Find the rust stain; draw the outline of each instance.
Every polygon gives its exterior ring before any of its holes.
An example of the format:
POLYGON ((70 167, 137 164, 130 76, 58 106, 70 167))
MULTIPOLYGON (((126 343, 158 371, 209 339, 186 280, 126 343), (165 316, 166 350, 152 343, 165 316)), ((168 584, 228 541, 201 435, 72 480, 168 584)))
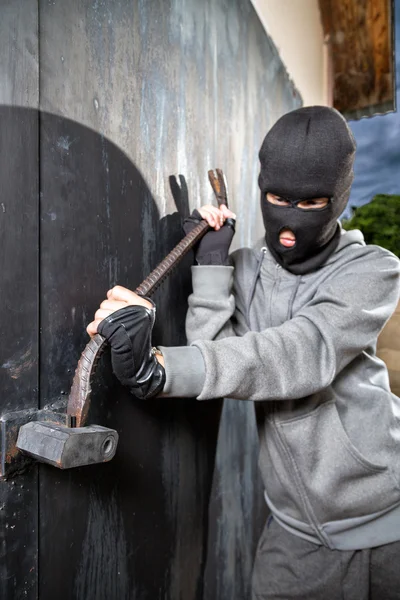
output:
POLYGON ((24 371, 29 371, 36 363, 36 359, 33 355, 32 344, 31 341, 28 346, 21 352, 16 353, 7 361, 1 365, 1 368, 8 370, 9 374, 12 379, 18 379, 24 371))
POLYGON ((13 460, 14 459, 16 458, 19 452, 18 448, 15 446, 13 446, 11 450, 6 454, 6 462, 9 464, 11 464, 13 460))
POLYGON ((8 450, 5 456, 6 463, 11 464, 16 457, 17 457, 19 453, 19 449, 16 447, 16 443, 18 435, 19 425, 13 425, 8 428, 7 434, 8 442, 12 442, 13 444, 7 443, 8 450))

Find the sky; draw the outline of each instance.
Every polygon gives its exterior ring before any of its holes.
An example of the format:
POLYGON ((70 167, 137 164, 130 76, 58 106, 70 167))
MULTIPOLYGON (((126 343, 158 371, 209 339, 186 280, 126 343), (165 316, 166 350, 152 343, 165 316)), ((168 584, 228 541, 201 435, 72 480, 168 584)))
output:
POLYGON ((400 195, 400 48, 400 0, 395 0, 395 9, 396 53, 396 94, 397 112, 362 119, 358 121, 348 121, 357 142, 357 148, 355 164, 355 177, 349 203, 349 206, 359 206, 371 201, 374 195, 380 193, 400 195))

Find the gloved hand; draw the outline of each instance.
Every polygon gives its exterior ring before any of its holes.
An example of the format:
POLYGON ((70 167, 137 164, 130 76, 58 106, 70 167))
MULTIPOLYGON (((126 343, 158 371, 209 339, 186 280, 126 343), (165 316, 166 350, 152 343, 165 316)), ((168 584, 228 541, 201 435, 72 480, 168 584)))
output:
MULTIPOLYGON (((229 216, 222 226, 217 230, 212 230, 206 233, 195 249, 195 259, 199 265, 226 265, 229 253, 229 248, 235 232, 235 219, 229 216)), ((195 209, 189 217, 184 220, 183 227, 186 235, 204 219, 199 211, 195 209)), ((210 227, 213 224, 209 220, 210 227)))
POLYGON ((114 373, 122 384, 128 387, 137 398, 146 399, 153 397, 162 391, 165 384, 165 371, 163 367, 157 360, 152 349, 151 336, 155 318, 155 306, 152 302, 154 308, 150 309, 144 306, 132 305, 113 312, 98 325, 97 331, 106 338, 111 346, 112 364, 114 373))

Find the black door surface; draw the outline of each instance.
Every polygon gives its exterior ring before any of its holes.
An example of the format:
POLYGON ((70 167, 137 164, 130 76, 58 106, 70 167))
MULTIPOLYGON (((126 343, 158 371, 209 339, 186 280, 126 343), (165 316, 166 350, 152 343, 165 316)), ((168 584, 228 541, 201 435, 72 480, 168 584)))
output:
MULTIPOLYGON (((1 483, 3 532, 1 598, 128 598, 200 598, 206 546, 207 514, 221 402, 199 403, 193 400, 155 400, 147 403, 136 400, 113 379, 107 355, 98 366, 88 421, 117 429, 120 439, 117 454, 110 463, 64 471, 46 465, 34 466, 22 474, 1 483)), ((8 182, 7 196, 13 201, 4 203, 7 225, 4 231, 3 257, 13 257, 8 264, 3 260, 3 290, 9 318, 4 323, 3 349, 8 358, 2 362, 3 413, 25 408, 44 407, 67 396, 78 357, 89 338, 84 331, 105 291, 116 282, 134 289, 143 278, 144 237, 142 223, 151 229, 152 246, 147 260, 154 266, 181 236, 180 215, 160 219, 156 206, 139 171, 115 145, 93 131, 64 118, 29 109, 2 108, 2 154, 12 157, 3 180, 8 182), (22 174, 16 173, 15 164, 20 163, 22 174)), ((155 343, 184 344, 183 320, 190 284, 187 260, 169 281, 167 301, 164 288, 157 293, 158 320, 155 330, 155 343)))
MULTIPOLYGON (((249 0, 218 0, 176 2, 125 0, 0 0, 0 322, 1 458, 7 461, 3 415, 26 409, 37 410, 66 399, 80 353, 87 342, 86 327, 107 290, 116 283, 134 289, 182 236, 181 218, 193 207, 212 200, 206 170, 221 166, 232 190, 232 204, 239 216, 236 246, 249 244, 256 234, 258 195, 254 166, 262 136, 277 116, 301 103, 249 0), (173 186, 172 174, 182 173, 186 178, 188 193, 173 186), (255 100, 257 93, 266 105, 262 110, 255 100)), ((106 464, 63 471, 47 465, 33 465, 22 474, 0 482, 0 600, 243 600, 249 596, 252 557, 265 512, 256 465, 257 441, 252 404, 226 401, 220 428, 221 401, 201 403, 191 399, 138 401, 123 389, 112 375, 107 353, 98 366, 88 422, 117 429, 120 440, 115 458, 106 464)), ((192 257, 188 256, 154 297, 158 310, 153 342, 168 345, 186 344, 184 325, 192 257)))
MULTIPOLYGON (((37 584, 40 598, 115 598, 200 597, 206 545, 207 514, 221 403, 198 403, 193 400, 156 400, 144 403, 133 398, 112 376, 107 354, 98 366, 88 421, 117 429, 120 439, 117 454, 110 463, 64 471, 45 465, 36 466, 6 482, 1 482, 4 540, 2 562, 2 598, 35 597, 37 584)), ((4 327, 3 350, 7 348, 8 359, 2 362, 3 412, 48 405, 67 396, 79 354, 88 340, 85 328, 109 286, 117 283, 134 289, 144 277, 143 266, 144 240, 142 223, 151 228, 154 238, 149 260, 155 266, 164 253, 181 237, 180 215, 160 219, 153 199, 139 171, 115 145, 91 130, 66 119, 30 109, 4 108, 1 113, 3 152, 12 154, 12 164, 8 176, 10 203, 4 203, 7 219, 2 256, 13 256, 9 264, 3 263, 3 285, 8 316, 4 327), (18 160, 23 167, 24 175, 19 177, 13 167, 18 160), (66 140, 75 140, 68 149, 66 140), (38 130, 40 164, 38 165, 38 130)), ((158 317, 154 340, 160 344, 184 344, 183 319, 190 284, 187 260, 169 281, 167 302, 163 288, 156 295, 158 317)))

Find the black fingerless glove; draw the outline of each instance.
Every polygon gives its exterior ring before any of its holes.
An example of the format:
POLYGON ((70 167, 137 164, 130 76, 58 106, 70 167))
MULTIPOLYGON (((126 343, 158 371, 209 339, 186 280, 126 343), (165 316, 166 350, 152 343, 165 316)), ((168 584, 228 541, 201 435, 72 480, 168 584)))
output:
POLYGON ((155 305, 152 310, 142 306, 134 305, 116 311, 103 320, 98 327, 98 332, 107 339, 111 347, 112 365, 115 374, 121 383, 129 388, 133 395, 141 399, 147 399, 155 396, 162 391, 165 384, 165 370, 155 357, 152 349, 151 336, 155 318, 155 305))
MULTIPOLYGON (((205 234, 195 249, 195 259, 199 265, 226 265, 229 253, 229 248, 235 232, 235 219, 227 219, 219 231, 211 230, 205 234)), ((201 214, 195 209, 189 217, 184 220, 183 227, 186 235, 203 220, 201 214)))

